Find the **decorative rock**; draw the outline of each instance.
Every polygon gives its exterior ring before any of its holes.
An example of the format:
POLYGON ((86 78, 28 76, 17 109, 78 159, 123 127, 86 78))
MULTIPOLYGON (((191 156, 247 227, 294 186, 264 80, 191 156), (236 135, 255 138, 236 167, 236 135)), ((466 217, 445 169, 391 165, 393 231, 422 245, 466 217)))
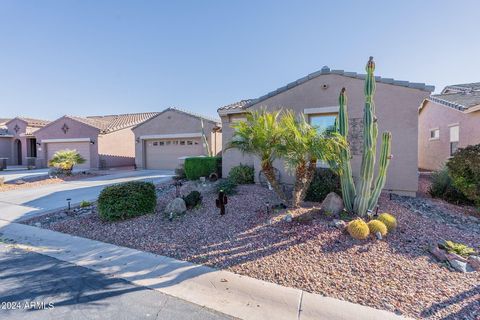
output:
POLYGON ((382 240, 383 239, 382 235, 378 230, 375 234, 375 235, 378 240, 382 240))
POLYGON ((452 260, 456 260, 467 263, 467 259, 463 257, 460 256, 460 255, 453 253, 447 253, 446 256, 447 260, 452 261, 452 260))
POLYGON ((332 226, 336 227, 337 229, 344 230, 346 228, 347 224, 344 220, 334 219, 332 222, 332 226))
POLYGON ((470 256, 468 260, 468 265, 473 269, 476 271, 480 271, 480 256, 470 256))
POLYGON ((343 210, 344 206, 342 198, 335 193, 331 191, 326 197, 321 204, 322 212, 331 214, 336 215, 340 214, 343 210))
POLYGON ((41 223, 40 222, 36 222, 34 225, 37 227, 41 227, 41 223))
POLYGON ((439 248, 437 244, 432 244, 429 250, 432 255, 435 256, 436 259, 442 262, 447 260, 446 253, 445 251, 439 248))
POLYGON ((165 212, 168 215, 173 214, 173 216, 177 215, 182 214, 187 210, 185 202, 182 198, 176 198, 170 202, 166 207, 165 212))
POLYGON ((450 265, 456 270, 460 272, 465 273, 467 272, 467 263, 466 263, 462 261, 456 260, 452 260, 448 262, 450 263, 450 265))
POLYGON ((288 222, 292 222, 293 219, 291 214, 286 214, 283 219, 284 221, 288 222))

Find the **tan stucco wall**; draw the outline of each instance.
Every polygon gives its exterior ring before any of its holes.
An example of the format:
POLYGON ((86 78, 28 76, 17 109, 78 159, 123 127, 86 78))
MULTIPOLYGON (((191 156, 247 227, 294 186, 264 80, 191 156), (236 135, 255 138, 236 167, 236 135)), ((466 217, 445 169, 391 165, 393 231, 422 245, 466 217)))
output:
MULTIPOLYGON (((418 109, 422 101, 430 94, 426 91, 381 83, 377 83, 377 88, 375 97, 376 111, 379 127, 378 149, 380 149, 381 133, 386 130, 391 131, 393 136, 392 149, 393 158, 389 170, 385 189, 395 191, 396 193, 414 196, 418 188, 418 109)), ((303 113, 305 108, 316 108, 338 106, 338 96, 342 87, 346 87, 348 98, 348 109, 350 122, 354 121, 361 122, 363 117, 364 97, 364 80, 331 74, 320 76, 265 100, 249 108, 251 110, 265 107, 270 110, 281 108, 292 109, 299 113, 303 113), (327 85, 327 89, 322 89, 323 85, 327 85)), ((241 162, 246 163, 251 162, 251 157, 243 157, 235 150, 228 150, 223 153, 224 176, 228 173, 231 167, 237 165, 241 162)), ((222 117, 224 147, 231 138, 232 133, 227 115, 222 117)), ((354 155, 352 161, 354 175, 358 177, 361 161, 361 155, 354 155)), ((293 176, 285 172, 281 164, 277 162, 277 167, 282 173, 283 181, 290 184, 293 180, 293 176)), ((258 170, 258 161, 254 161, 256 169, 258 170)))
POLYGON ((469 113, 465 113, 458 110, 429 101, 426 101, 419 115, 419 168, 430 170, 438 170, 443 166, 450 156, 450 125, 459 124, 459 147, 463 147, 480 143, 480 111, 469 113), (430 140, 430 130, 438 128, 440 132, 438 140, 430 140))
POLYGON ((132 166, 134 165, 135 153, 135 139, 134 134, 131 129, 132 127, 121 129, 107 134, 99 135, 98 140, 98 150, 99 158, 106 160, 107 167, 132 166))
MULTIPOLYGON (((150 119, 133 129, 135 140, 141 136, 148 135, 169 134, 192 133, 201 133, 201 122, 199 118, 180 112, 169 110, 155 117, 150 119)), ((135 144, 135 163, 138 168, 144 168, 144 143, 139 142, 135 144)), ((212 139, 212 135, 209 134, 215 126, 216 124, 210 121, 204 120, 204 130, 207 137, 207 140, 213 152, 212 139)), ((217 142, 219 137, 217 134, 217 142)), ((220 139, 219 138, 221 144, 221 137, 220 139)))
POLYGON ((27 155, 27 137, 25 137, 25 133, 27 128, 27 124, 25 121, 18 119, 14 119, 6 125, 9 133, 14 136, 11 140, 9 161, 6 162, 10 165, 17 165, 17 155, 15 151, 15 141, 18 140, 21 142, 21 152, 22 158, 21 165, 27 165, 26 159, 27 155), (17 124, 19 130, 16 132, 14 129, 17 124))
POLYGON ((12 138, 8 137, 0 137, 0 158, 7 158, 7 164, 11 164, 12 158, 12 153, 11 155, 12 149, 12 138))
POLYGON ((47 166, 47 144, 43 143, 42 140, 49 139, 63 139, 84 138, 88 138, 95 143, 90 144, 90 163, 92 168, 98 168, 99 163, 98 148, 98 138, 99 130, 69 118, 65 117, 61 117, 34 133, 38 143, 42 144, 37 147, 37 165, 45 167, 47 166), (65 123, 68 127, 68 130, 65 134, 62 128, 65 123))

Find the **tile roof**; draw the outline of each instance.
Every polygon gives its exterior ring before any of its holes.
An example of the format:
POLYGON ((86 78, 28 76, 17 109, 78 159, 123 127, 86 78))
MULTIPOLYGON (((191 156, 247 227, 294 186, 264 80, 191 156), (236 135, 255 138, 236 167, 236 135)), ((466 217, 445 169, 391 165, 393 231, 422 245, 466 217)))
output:
POLYGON ((453 108, 462 111, 468 110, 469 108, 474 107, 480 105, 480 89, 479 91, 457 92, 453 93, 439 94, 435 95, 431 95, 427 100, 453 108))
POLYGON ((159 114, 159 112, 147 112, 143 113, 123 114, 116 115, 96 116, 79 117, 77 116, 68 116, 68 117, 96 128, 100 130, 102 134, 108 133, 130 127, 137 125, 159 114))
MULTIPOLYGON (((231 110, 241 109, 245 109, 251 106, 278 94, 288 90, 310 80, 318 77, 322 75, 335 74, 364 80, 367 74, 359 74, 355 72, 349 72, 342 70, 331 70, 328 66, 324 66, 321 70, 312 73, 264 95, 256 99, 245 100, 219 108, 218 111, 227 112, 231 110)), ((377 82, 382 83, 406 87, 430 92, 434 91, 435 87, 431 85, 427 85, 424 83, 418 83, 392 79, 394 78, 383 78, 377 75, 375 78, 377 82)))
POLYGON ((51 121, 24 117, 19 116, 21 117, 16 117, 12 119, 10 119, 5 123, 7 123, 15 119, 18 119, 23 121, 27 123, 27 126, 31 127, 40 128, 48 124, 51 121))
POLYGON ((221 123, 221 120, 218 118, 208 116, 188 111, 187 110, 175 107, 170 107, 166 109, 161 113, 168 111, 175 111, 179 112, 195 117, 209 121, 216 123, 221 123))
POLYGON ((443 94, 449 91, 465 92, 472 91, 480 91, 480 82, 476 82, 474 83, 458 84, 446 86, 442 91, 442 95, 443 94))

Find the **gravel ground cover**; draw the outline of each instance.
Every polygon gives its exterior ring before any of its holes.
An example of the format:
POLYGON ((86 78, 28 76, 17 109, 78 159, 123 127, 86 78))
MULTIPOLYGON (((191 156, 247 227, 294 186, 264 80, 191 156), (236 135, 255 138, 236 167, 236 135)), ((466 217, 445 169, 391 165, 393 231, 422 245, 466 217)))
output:
POLYGON ((70 176, 54 177, 49 177, 48 175, 14 180, 3 183, 5 184, 0 184, 0 192, 21 189, 35 188, 44 185, 60 183, 66 181, 72 181, 104 175, 102 174, 87 172, 78 172, 80 173, 75 173, 70 176))
MULTIPOLYGON (((164 255, 228 270, 244 275, 341 299, 417 318, 438 319, 480 319, 480 273, 463 273, 455 272, 435 261, 427 251, 429 244, 440 239, 450 239, 480 249, 480 223, 472 217, 465 220, 461 213, 446 206, 438 207, 430 199, 412 200, 403 197, 381 198, 380 207, 382 212, 390 212, 398 216, 399 228, 382 240, 357 241, 331 225, 332 217, 317 216, 314 220, 303 222, 288 222, 284 220, 285 210, 267 212, 265 202, 275 203, 275 196, 267 189, 254 185, 239 186, 237 194, 229 197, 226 216, 220 216, 215 204, 216 194, 203 191, 203 205, 170 222, 162 212, 167 203, 174 198, 174 189, 163 186, 159 200, 157 214, 144 216, 121 222, 102 222, 96 214, 65 215, 60 219, 54 218, 56 214, 30 220, 26 223, 39 225, 45 228, 164 255), (435 212, 440 212, 440 219, 435 219, 435 212)), ((289 212, 292 216, 319 211, 318 204, 306 204, 304 208, 289 212)), ((184 186, 183 195, 188 191, 191 186, 184 186)))

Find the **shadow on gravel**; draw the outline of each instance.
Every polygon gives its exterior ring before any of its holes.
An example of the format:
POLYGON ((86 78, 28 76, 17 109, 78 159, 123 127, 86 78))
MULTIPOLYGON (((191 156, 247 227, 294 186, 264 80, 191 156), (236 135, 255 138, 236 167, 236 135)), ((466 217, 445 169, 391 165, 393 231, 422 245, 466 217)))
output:
POLYGON ((436 313, 445 308, 459 303, 468 299, 472 301, 466 305, 460 310, 440 319, 445 320, 470 319, 471 314, 472 310, 477 310, 477 314, 475 316, 480 316, 480 285, 461 293, 448 299, 435 304, 426 309, 422 311, 420 315, 422 318, 435 316, 436 313))

